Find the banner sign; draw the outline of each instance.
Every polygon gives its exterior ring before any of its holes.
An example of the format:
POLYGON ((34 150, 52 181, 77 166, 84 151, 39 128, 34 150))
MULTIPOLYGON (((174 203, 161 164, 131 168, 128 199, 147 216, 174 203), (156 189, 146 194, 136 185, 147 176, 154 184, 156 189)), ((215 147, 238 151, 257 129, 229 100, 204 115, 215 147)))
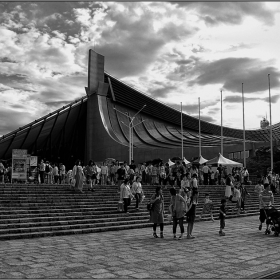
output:
POLYGON ((35 167, 37 166, 37 161, 38 163, 37 156, 30 156, 30 166, 35 167))
POLYGON ((27 179, 27 150, 15 149, 13 149, 12 152, 12 179, 16 179, 25 180, 27 179))

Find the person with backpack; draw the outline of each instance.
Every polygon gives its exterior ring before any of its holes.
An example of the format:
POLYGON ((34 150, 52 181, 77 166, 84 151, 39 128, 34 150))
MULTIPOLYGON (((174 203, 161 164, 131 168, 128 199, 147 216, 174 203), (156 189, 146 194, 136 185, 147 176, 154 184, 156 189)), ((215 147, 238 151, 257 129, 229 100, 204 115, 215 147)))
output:
POLYGON ((155 190, 155 194, 153 194, 150 200, 153 206, 152 205, 152 209, 150 212, 150 222, 153 223, 153 236, 154 238, 158 238, 159 237, 156 233, 156 229, 158 224, 160 225, 160 238, 164 238, 163 232, 164 226, 164 198, 162 193, 162 189, 159 185, 155 190))

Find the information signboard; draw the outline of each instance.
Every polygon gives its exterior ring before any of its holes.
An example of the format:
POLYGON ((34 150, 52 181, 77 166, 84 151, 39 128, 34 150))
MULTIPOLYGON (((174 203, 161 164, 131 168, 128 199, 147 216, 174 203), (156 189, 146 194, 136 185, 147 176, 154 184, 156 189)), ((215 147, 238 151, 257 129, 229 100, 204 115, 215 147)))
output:
POLYGON ((12 152, 12 179, 25 180, 27 180, 27 150, 21 149, 13 149, 12 152))
POLYGON ((37 156, 30 156, 30 166, 32 167, 36 167, 37 165, 38 159, 37 161, 37 156))

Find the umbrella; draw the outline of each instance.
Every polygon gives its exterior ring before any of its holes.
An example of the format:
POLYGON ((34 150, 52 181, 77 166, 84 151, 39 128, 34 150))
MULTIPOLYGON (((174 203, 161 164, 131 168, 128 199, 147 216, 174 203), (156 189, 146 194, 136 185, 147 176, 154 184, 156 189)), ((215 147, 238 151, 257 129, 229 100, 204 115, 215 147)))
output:
POLYGON ((188 160, 184 159, 186 158, 184 156, 183 160, 186 165, 191 164, 188 160))
POLYGON ((180 160, 182 159, 179 157, 173 157, 171 160, 173 161, 180 160))
POLYGON ((169 158, 168 162, 169 166, 171 166, 175 164, 176 163, 172 162, 169 158))
POLYGON ((157 164, 163 161, 161 158, 155 158, 157 159, 153 159, 152 162, 153 164, 157 164))

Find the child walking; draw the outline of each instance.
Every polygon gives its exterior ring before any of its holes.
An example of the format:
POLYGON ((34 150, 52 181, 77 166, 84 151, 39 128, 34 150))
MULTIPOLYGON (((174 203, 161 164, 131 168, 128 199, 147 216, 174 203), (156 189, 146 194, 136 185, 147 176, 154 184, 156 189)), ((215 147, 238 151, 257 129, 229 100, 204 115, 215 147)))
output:
POLYGON ((210 197, 208 193, 205 194, 204 204, 201 215, 199 216, 199 220, 201 219, 203 214, 208 213, 210 214, 211 218, 211 219, 214 223, 213 213, 212 212, 214 206, 213 205, 212 200, 210 200, 210 197))
POLYGON ((219 216, 220 222, 220 228, 219 235, 221 236, 225 236, 225 232, 224 234, 223 229, 225 228, 225 224, 226 210, 226 199, 222 199, 221 201, 220 212, 219 216))

